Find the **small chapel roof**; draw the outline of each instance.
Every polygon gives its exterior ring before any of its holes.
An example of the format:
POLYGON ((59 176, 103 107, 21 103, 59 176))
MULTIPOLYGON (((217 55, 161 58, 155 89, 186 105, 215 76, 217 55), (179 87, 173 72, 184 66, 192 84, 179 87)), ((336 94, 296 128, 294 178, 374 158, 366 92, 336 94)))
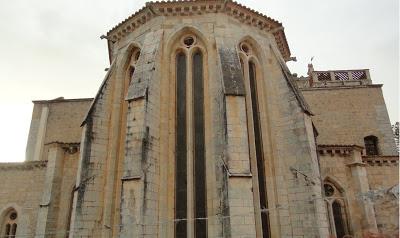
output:
POLYGON ((180 1, 163 1, 147 2, 145 6, 118 24, 107 32, 107 38, 113 41, 117 41, 153 18, 159 16, 175 16, 179 15, 184 16, 188 16, 193 14, 214 13, 222 12, 235 18, 242 22, 265 31, 273 34, 280 52, 285 60, 289 59, 291 54, 282 23, 271 18, 261 13, 234 1, 230 0, 212 0, 208 1, 202 0, 184 0, 180 1))

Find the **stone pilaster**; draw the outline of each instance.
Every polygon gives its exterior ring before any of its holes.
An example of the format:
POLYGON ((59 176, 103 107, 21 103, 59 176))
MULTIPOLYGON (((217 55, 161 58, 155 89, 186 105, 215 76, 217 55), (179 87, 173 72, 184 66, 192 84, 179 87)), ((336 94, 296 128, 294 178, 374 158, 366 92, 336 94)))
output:
POLYGON ((366 164, 362 162, 362 157, 361 155, 362 151, 362 147, 354 146, 352 153, 352 161, 346 165, 351 169, 351 172, 354 192, 358 201, 357 203, 359 207, 360 215, 359 213, 361 224, 361 230, 366 232, 378 233, 376 218, 374 209, 373 204, 370 197, 368 197, 368 192, 370 191, 368 179, 367 175, 366 164))
POLYGON ((48 105, 43 105, 40 118, 38 131, 36 137, 36 143, 34 148, 33 159, 31 160, 36 161, 41 160, 42 158, 44 143, 46 132, 47 120, 49 113, 49 109, 48 105))
POLYGON ((58 144, 55 143, 50 145, 48 156, 47 168, 46 173, 44 189, 41 202, 39 205, 38 219, 37 220, 35 238, 41 238, 48 237, 46 234, 54 233, 56 225, 56 216, 54 216, 54 207, 58 201, 55 196, 59 189, 61 179, 60 175, 62 174, 62 165, 64 153, 62 147, 58 144))

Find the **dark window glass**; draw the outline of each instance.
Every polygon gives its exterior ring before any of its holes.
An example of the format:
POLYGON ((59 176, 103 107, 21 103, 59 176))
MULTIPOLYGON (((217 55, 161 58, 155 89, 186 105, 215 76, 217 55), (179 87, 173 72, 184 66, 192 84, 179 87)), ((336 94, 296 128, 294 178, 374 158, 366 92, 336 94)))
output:
MULTIPOLYGON (((187 219, 187 161, 186 118, 186 56, 182 53, 178 53, 176 60, 176 142, 175 181, 175 219, 187 219)), ((186 220, 175 222, 175 237, 179 238, 183 238, 187 237, 187 224, 186 220)))
POLYGON ((11 228, 11 225, 9 224, 6 225, 5 235, 7 238, 10 234, 11 228))
POLYGON ((345 231, 344 222, 342 214, 342 210, 341 206, 339 202, 335 201, 332 205, 333 214, 335 226, 337 238, 341 238, 345 235, 345 231))
POLYGON ((195 41, 193 37, 189 36, 187 37, 183 40, 183 41, 186 46, 189 47, 193 45, 195 41))
MULTIPOLYGON (((196 52, 193 57, 193 110, 195 114, 194 118, 194 186, 195 192, 194 196, 195 200, 195 218, 207 218, 206 207, 206 188, 205 153, 205 145, 204 122, 204 96, 203 73, 203 57, 201 52, 196 52)), ((195 238, 203 238, 207 237, 207 227, 206 220, 196 220, 195 225, 195 238)))
MULTIPOLYGON (((260 205, 261 209, 267 209, 268 207, 266 185, 264 169, 264 161, 262 143, 261 127, 259 115, 258 102, 257 93, 256 72, 256 68, 253 62, 249 62, 249 75, 250 87, 252 110, 252 116, 254 129, 256 157, 257 165, 258 177, 260 200, 260 205)), ((266 238, 270 237, 269 216, 267 212, 262 212, 261 215, 262 223, 263 237, 266 238)))
POLYGON ((326 198, 327 197, 331 197, 334 193, 335 189, 334 191, 333 185, 332 187, 330 184, 324 184, 324 189, 326 198))
POLYGON ((11 238, 15 237, 17 228, 17 224, 13 224, 12 227, 10 237, 13 237, 11 238))
POLYGON ((369 137, 365 137, 364 140, 366 152, 367 155, 378 155, 378 141, 377 137, 373 136, 367 136, 369 137))
POLYGON ((132 81, 135 69, 135 67, 131 66, 129 72, 129 82, 131 82, 132 81))
POLYGON ((10 218, 11 220, 15 220, 17 218, 17 214, 18 213, 14 212, 10 214, 10 218))

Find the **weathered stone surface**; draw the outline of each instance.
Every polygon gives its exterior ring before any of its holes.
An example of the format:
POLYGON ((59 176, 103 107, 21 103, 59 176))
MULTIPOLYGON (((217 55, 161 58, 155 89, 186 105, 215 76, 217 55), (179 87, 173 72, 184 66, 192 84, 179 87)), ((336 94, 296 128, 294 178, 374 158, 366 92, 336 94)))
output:
POLYGON ((16 164, 0 164, 0 223, 6 211, 13 207, 20 215, 17 236, 58 237, 175 237, 176 224, 185 222, 188 237, 195 237, 197 220, 207 221, 207 237, 262 237, 264 214, 268 214, 270 237, 330 237, 336 228, 329 206, 337 199, 341 202, 346 225, 345 233, 359 238, 366 232, 375 232, 395 236, 398 231, 397 200, 387 191, 398 184, 398 159, 394 155, 388 117, 380 88, 372 85, 369 77, 361 83, 351 81, 345 83, 333 81, 329 84, 298 82, 285 65, 285 61, 290 55, 280 23, 270 19, 229 1, 214 1, 153 2, 108 33, 109 46, 112 63, 94 99, 70 100, 63 99, 35 102, 27 149, 27 162, 16 164), (185 55, 186 77, 180 77, 180 85, 185 85, 185 99, 186 143, 186 168, 187 220, 176 219, 176 164, 177 122, 177 73, 176 60, 178 52, 185 55), (194 111, 194 79, 202 78, 204 90, 204 150, 206 217, 196 217, 195 158, 196 139, 194 122, 198 112, 194 111), (372 134, 379 138, 380 155, 376 157, 361 156, 363 137, 372 134), (203 73, 194 77, 193 55, 201 51, 203 57, 203 73), (338 197, 325 196, 323 188, 324 183, 334 184, 338 197), (386 192, 375 200, 371 193, 382 190, 386 192), (139 49, 141 53, 138 59, 132 58, 139 49), (259 187, 265 180, 265 191, 259 187), (84 119, 81 128, 77 122, 84 119), (267 200, 260 203, 263 194, 267 200), (261 180, 257 174, 265 174, 261 180), (314 124, 319 133, 316 137, 314 124), (243 49, 243 42, 249 48, 243 49), (296 84, 302 88, 301 94, 296 84), (315 116, 311 114, 309 103, 315 116))

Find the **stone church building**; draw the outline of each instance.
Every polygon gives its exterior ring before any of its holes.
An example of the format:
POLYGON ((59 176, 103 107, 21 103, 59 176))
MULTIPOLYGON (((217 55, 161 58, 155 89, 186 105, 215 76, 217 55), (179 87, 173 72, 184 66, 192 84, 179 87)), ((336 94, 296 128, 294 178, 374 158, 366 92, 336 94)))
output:
POLYGON ((361 237, 398 237, 398 156, 382 91, 382 85, 374 84, 367 69, 328 71, 317 71, 309 64, 308 77, 299 77, 289 71, 286 62, 293 60, 282 23, 230 0, 151 2, 102 36, 108 43, 110 66, 95 98, 35 101, 24 163, 0 163, 0 237, 103 237, 131 237, 200 238, 211 237, 263 238, 286 237, 296 238, 361 237))

